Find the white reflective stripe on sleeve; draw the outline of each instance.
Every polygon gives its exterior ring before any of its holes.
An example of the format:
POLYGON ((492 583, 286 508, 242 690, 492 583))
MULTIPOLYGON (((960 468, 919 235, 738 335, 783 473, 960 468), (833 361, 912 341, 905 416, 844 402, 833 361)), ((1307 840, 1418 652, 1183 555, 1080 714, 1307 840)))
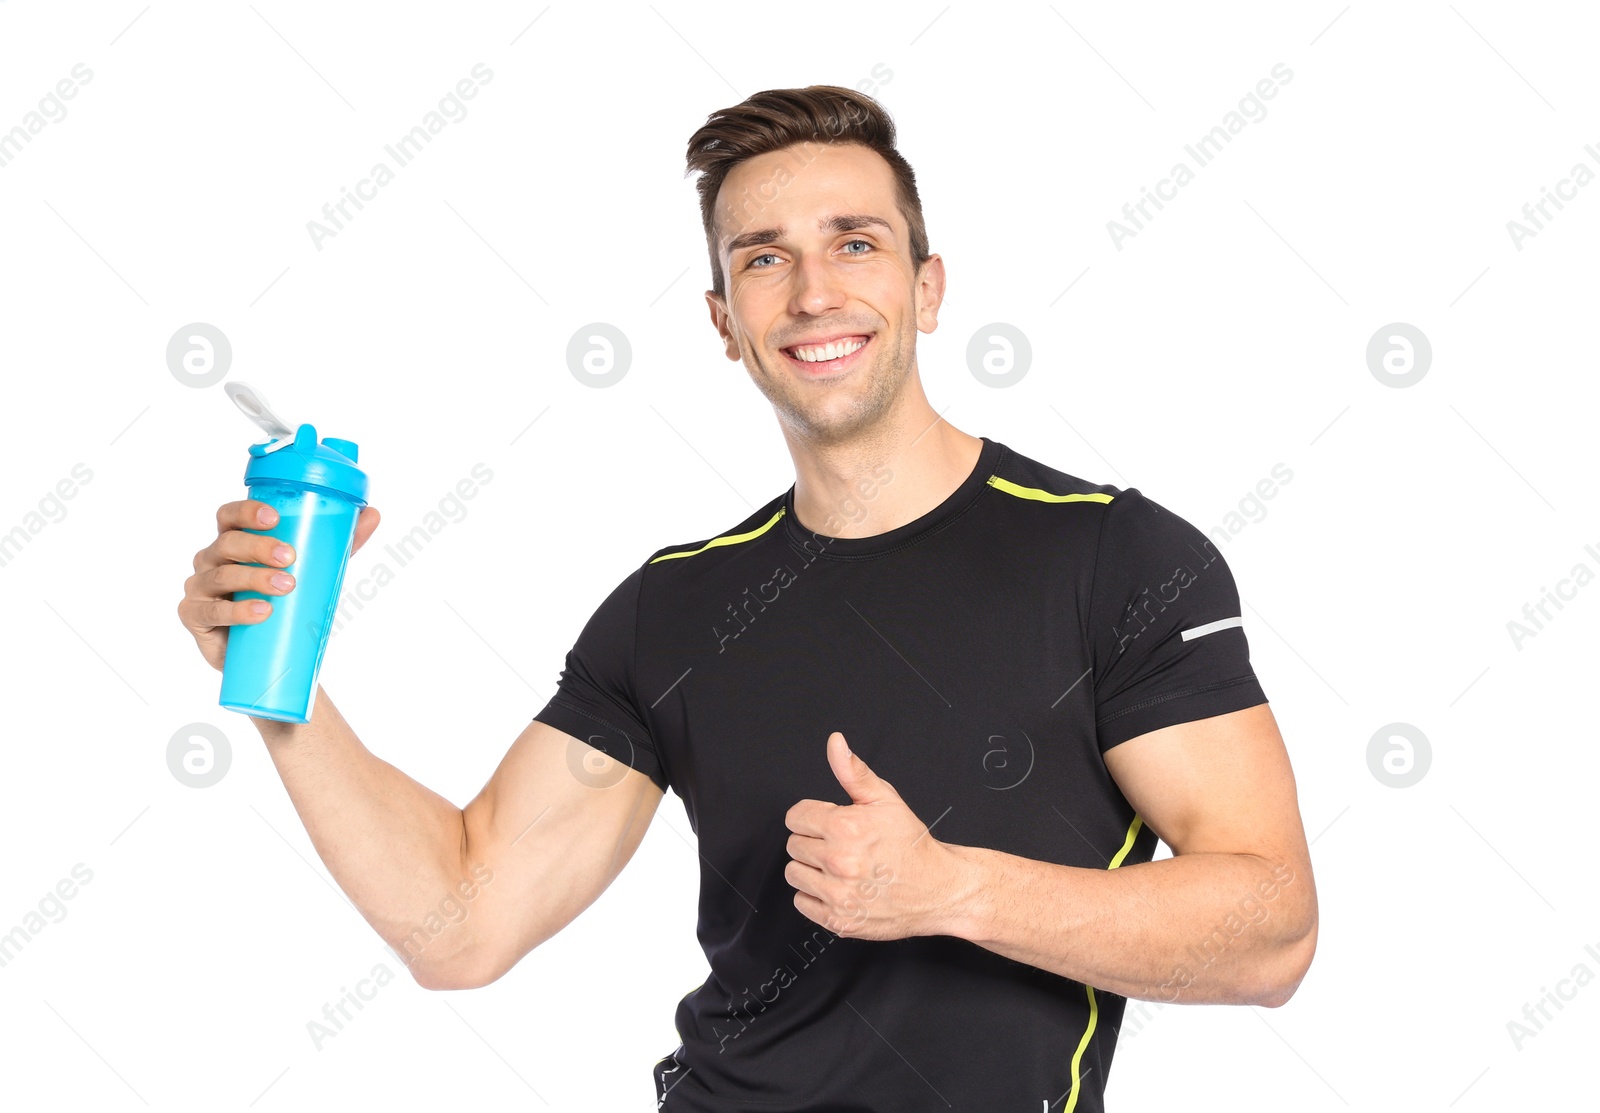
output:
POLYGON ((1242 616, 1234 616, 1182 631, 1182 640, 1187 641, 1220 630, 1242 626, 1242 616))

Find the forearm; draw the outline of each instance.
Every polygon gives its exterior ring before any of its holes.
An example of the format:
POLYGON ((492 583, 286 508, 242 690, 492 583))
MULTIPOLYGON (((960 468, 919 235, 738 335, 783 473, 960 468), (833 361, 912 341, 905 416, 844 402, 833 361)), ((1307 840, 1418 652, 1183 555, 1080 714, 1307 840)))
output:
POLYGON ((1247 854, 1198 853, 1108 870, 1063 866, 978 847, 951 846, 965 866, 957 903, 945 930, 1002 955, 1123 996, 1168 1002, 1282 1004, 1293 992, 1308 965, 1315 942, 1316 910, 1313 884, 1300 868, 1247 854))
POLYGON ((367 750, 319 685, 310 724, 294 724, 252 717, 311 841, 337 883, 380 936, 404 959, 422 983, 444 981, 452 960, 469 947, 462 923, 437 937, 422 928, 468 875, 462 810, 367 750), (417 940, 429 943, 422 952, 417 940))

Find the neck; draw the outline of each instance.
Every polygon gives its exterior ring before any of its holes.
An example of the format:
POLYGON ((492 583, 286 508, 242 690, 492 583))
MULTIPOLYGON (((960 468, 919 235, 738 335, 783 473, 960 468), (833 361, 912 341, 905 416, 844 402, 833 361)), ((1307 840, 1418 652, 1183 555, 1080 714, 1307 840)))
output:
POLYGON ((885 414, 884 420, 848 440, 824 444, 807 441, 788 428, 784 431, 796 468, 794 503, 797 522, 808 531, 838 538, 875 536, 915 520, 945 501, 970 475, 984 446, 982 440, 945 423, 918 392, 918 398, 885 414))

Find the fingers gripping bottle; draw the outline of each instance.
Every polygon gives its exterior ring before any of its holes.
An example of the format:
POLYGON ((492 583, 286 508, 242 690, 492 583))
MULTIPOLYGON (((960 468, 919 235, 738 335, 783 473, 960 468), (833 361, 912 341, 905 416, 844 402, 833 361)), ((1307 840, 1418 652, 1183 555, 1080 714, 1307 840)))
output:
POLYGON ((294 548, 294 563, 282 569, 294 577, 294 587, 284 596, 243 589, 232 593, 235 600, 267 599, 274 609, 263 621, 229 626, 219 705, 256 717, 295 723, 309 722, 319 674, 348 561, 359 511, 367 504, 368 478, 357 466, 358 445, 351 441, 327 436, 319 443, 316 429, 308 423, 292 428, 272 414, 261 395, 242 383, 228 383, 225 388, 237 405, 273 439, 248 446, 250 458, 244 476, 249 498, 272 505, 279 517, 272 527, 243 531, 276 538, 294 548))

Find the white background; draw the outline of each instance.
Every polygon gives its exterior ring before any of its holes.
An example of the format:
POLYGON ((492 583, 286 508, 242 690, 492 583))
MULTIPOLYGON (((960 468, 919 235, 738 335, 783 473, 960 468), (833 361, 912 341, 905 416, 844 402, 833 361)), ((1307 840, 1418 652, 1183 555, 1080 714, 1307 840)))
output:
POLYGON ((1223 549, 1241 589, 1253 661, 1291 750, 1321 899, 1320 952, 1287 1007, 1168 1007, 1124 1031, 1108 1086, 1110 1108, 1478 1109, 1562 1107, 1600 1033, 1600 988, 1586 986, 1518 1049, 1506 1025, 1580 963, 1600 974, 1600 908, 1587 851, 1600 768, 1590 710, 1599 587, 1585 587, 1518 649, 1506 625, 1600 548, 1591 496, 1597 183, 1585 187, 1518 249, 1506 225, 1581 162, 1600 171, 1593 12, 1577 4, 1132 5, 588 5, 68 4, 0 1, 0 132, 18 125, 79 62, 94 76, 0 171, 0 304, 6 421, 0 445, 0 532, 19 525, 80 462, 93 477, 0 571, 8 724, 0 806, 0 933, 12 930, 81 862, 94 876, 0 972, 5 1103, 120 1109, 326 1109, 381 1106, 643 1110, 654 1104, 650 1064, 677 1046, 673 1008, 707 973, 694 933, 698 861, 680 798, 669 794, 633 863, 593 907, 488 989, 437 994, 418 989, 327 877, 249 720, 216 706, 219 675, 203 664, 173 611, 219 504, 238 497, 252 429, 221 391, 182 384, 164 358, 176 330, 203 321, 232 341, 230 378, 255 384, 291 419, 358 442, 385 523, 349 571, 358 579, 481 461, 494 479, 331 643, 321 681, 370 750, 463 805, 552 690, 566 649, 607 591, 656 548, 722 533, 794 479, 770 408, 709 327, 706 250, 683 148, 705 116, 763 88, 860 82, 894 113, 950 283, 938 331, 919 340, 928 396, 950 422, 1084 478, 1139 489, 1209 531, 1282 462, 1294 476, 1223 549), (455 121, 319 251, 306 228, 481 61, 494 75, 455 121), (1280 62, 1294 75, 1252 122, 1120 251, 1106 228, 1280 62), (628 376, 608 390, 583 385, 565 366, 568 338, 596 320, 622 328, 634 348, 628 376), (189 789, 167 771, 168 740, 195 721, 226 732, 233 766, 214 788, 189 789), (996 390, 965 365, 968 340, 995 321, 1027 334, 1034 363, 1018 385, 996 390), (1368 370, 1368 339, 1395 321, 1427 334, 1434 360, 1421 382, 1397 390, 1368 370), (1369 740, 1395 721, 1424 732, 1432 764, 1414 787, 1388 787, 1368 769, 1369 740), (337 1037, 315 1048, 306 1023, 380 962, 398 974, 337 1037))

